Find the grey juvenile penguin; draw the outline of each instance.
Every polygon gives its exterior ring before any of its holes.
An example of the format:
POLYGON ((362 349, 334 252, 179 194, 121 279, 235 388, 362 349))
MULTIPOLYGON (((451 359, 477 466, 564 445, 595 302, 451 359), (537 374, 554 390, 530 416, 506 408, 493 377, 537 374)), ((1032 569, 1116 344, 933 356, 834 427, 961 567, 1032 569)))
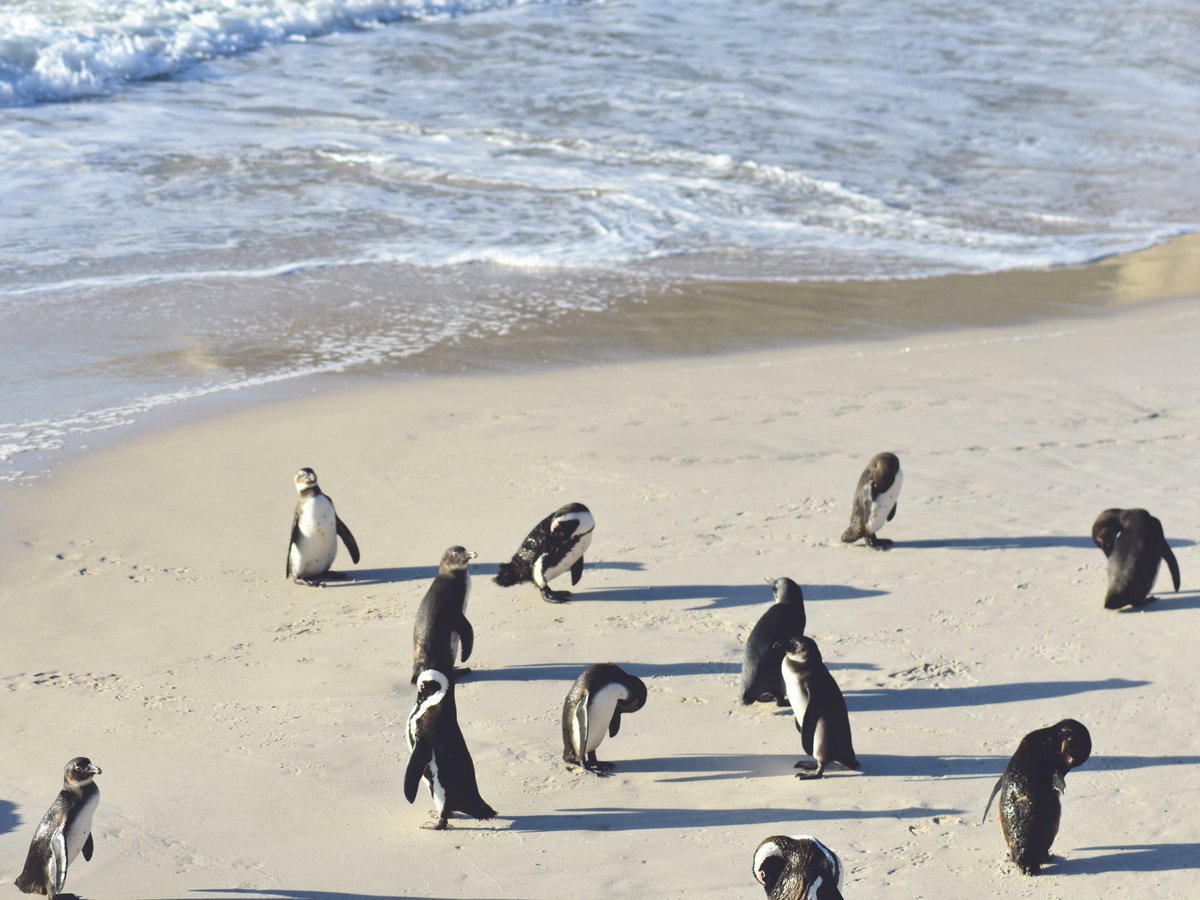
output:
POLYGON ((570 765, 580 765, 586 770, 602 776, 610 774, 615 764, 597 761, 596 752, 606 733, 613 738, 619 731, 622 715, 638 711, 645 705, 647 694, 646 683, 613 664, 607 663, 589 666, 577 679, 565 699, 562 717, 562 729, 564 745, 563 759, 570 765))
POLYGON ((579 582, 584 568, 584 555, 591 542, 595 523, 594 518, 586 506, 580 503, 571 503, 560 508, 542 520, 530 531, 509 563, 500 564, 494 583, 506 587, 531 581, 539 590, 546 602, 559 603, 570 600, 570 591, 549 589, 549 581, 566 571, 570 570, 573 586, 579 582))
POLYGON ((776 834, 761 841, 755 851, 753 867, 754 874, 770 900, 843 900, 841 889, 844 878, 844 870, 840 858, 822 842, 809 835, 785 836, 776 834))
POLYGON ((797 730, 801 733, 803 750, 814 757, 815 762, 799 761, 794 767, 806 770, 796 775, 800 778, 820 778, 829 762, 838 762, 850 769, 861 768, 853 747, 847 707, 840 689, 824 663, 817 643, 807 636, 791 641, 781 667, 797 730))
POLYGON ((24 867, 14 884, 24 893, 44 894, 53 899, 60 895, 65 885, 68 868, 81 851, 85 860, 92 859, 94 847, 91 831, 94 813, 99 801, 99 791, 93 780, 102 771, 86 757, 76 757, 67 763, 64 770, 63 787, 41 821, 29 848, 24 867))
POLYGON ((298 496, 289 543, 285 575, 299 583, 315 584, 319 578, 328 572, 337 554, 337 537, 341 538, 355 564, 360 560, 359 549, 353 535, 345 524, 336 514, 331 498, 322 492, 317 483, 317 476, 311 468, 301 468, 295 476, 294 481, 298 496))
POLYGON ((786 706, 788 702, 781 669, 785 649, 791 639, 802 637, 806 626, 806 616, 801 588, 791 578, 767 579, 773 589, 774 601, 762 614, 747 638, 743 656, 741 690, 741 701, 745 706, 761 701, 773 701, 779 706, 786 706))
POLYGON ((420 673, 427 669, 453 673, 457 677, 471 670, 454 668, 461 648, 461 661, 466 662, 473 651, 473 629, 465 614, 470 592, 469 562, 478 555, 460 546, 452 546, 446 550, 441 559, 438 573, 421 601, 414 626, 414 658, 412 683, 416 684, 420 673))
POLYGON ((871 459, 859 478, 852 503, 850 524, 841 537, 842 542, 852 543, 864 537, 867 545, 877 549, 887 549, 893 542, 877 537, 878 531, 895 516, 899 492, 904 481, 899 461, 895 454, 883 451, 871 459))
POLYGON ((1104 604, 1106 609, 1119 609, 1125 606, 1143 607, 1154 599, 1151 595, 1162 559, 1167 562, 1176 592, 1180 589, 1181 579, 1177 561, 1165 537, 1161 521, 1143 509, 1122 509, 1112 508, 1104 511, 1097 517, 1092 529, 1093 540, 1107 558, 1108 586, 1104 604))

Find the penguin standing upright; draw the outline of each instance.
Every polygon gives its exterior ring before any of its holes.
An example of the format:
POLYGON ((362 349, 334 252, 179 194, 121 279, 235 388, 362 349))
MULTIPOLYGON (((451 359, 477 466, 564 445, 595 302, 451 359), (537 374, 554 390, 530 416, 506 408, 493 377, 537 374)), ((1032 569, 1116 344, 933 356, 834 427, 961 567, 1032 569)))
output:
POLYGON ((791 639, 803 636, 806 625, 806 616, 801 588, 791 578, 766 579, 772 586, 775 600, 763 613, 751 631, 744 648, 741 688, 741 701, 743 705, 772 700, 779 706, 787 705, 787 696, 781 670, 785 647, 791 639))
POLYGON ((878 531, 895 516, 899 492, 904 481, 897 456, 889 452, 881 452, 871 459, 859 478, 852 503, 850 524, 841 537, 842 542, 851 543, 865 537, 867 545, 877 549, 886 549, 892 544, 890 540, 877 537, 878 531))
POLYGON ((985 821, 993 799, 1000 793, 999 813, 1003 832, 1012 859, 1024 874, 1035 875, 1050 859, 1050 850, 1059 828, 1061 817, 1060 793, 1065 793, 1065 775, 1072 769, 1086 762, 1090 755, 1092 745, 1089 730, 1077 720, 1065 719, 1054 725, 1031 732, 1023 738, 993 790, 984 812, 985 821))
POLYGON ((560 508, 537 524, 529 533, 509 563, 501 564, 494 580, 496 584, 505 587, 531 581, 540 591, 544 600, 554 603, 566 602, 571 596, 570 591, 549 589, 549 581, 570 569, 573 586, 579 582, 584 568, 584 554, 591 543, 595 522, 591 512, 582 503, 570 503, 560 508))
POLYGON ((460 546, 452 546, 446 550, 441 559, 438 573, 421 601, 414 626, 414 659, 412 683, 416 684, 420 673, 427 669, 454 673, 457 678, 471 670, 455 668, 461 644, 462 662, 469 660, 473 646, 473 629, 465 614, 470 591, 469 562, 478 555, 460 546))
POLYGON ((1122 509, 1112 508, 1104 511, 1097 517, 1092 529, 1093 540, 1107 558, 1108 586, 1104 605, 1106 609, 1119 609, 1125 606, 1143 607, 1154 599, 1151 594, 1163 559, 1167 562, 1175 590, 1180 590, 1181 581, 1178 563, 1166 539, 1161 521, 1143 509, 1122 509))
POLYGON ((753 872, 770 900, 844 900, 841 893, 844 877, 844 870, 839 856, 814 837, 806 835, 788 836, 778 835, 769 837, 760 842, 754 854, 753 872))
POLYGON ((802 760, 794 766, 806 771, 797 774, 797 778, 820 778, 829 762, 838 762, 850 769, 861 768, 853 747, 847 707, 841 691, 825 664, 815 641, 807 636, 791 641, 781 667, 797 730, 801 733, 803 750, 815 758, 815 763, 802 760))
POLYGON ((285 575, 298 583, 315 584, 320 577, 329 571, 337 552, 337 537, 341 538, 355 564, 360 560, 359 548, 350 530, 337 515, 331 498, 320 490, 314 470, 306 467, 299 470, 294 479, 298 496, 289 543, 285 575))
POLYGON ((85 757, 75 757, 67 763, 64 770, 63 787, 41 821, 29 848, 24 867, 14 884, 24 893, 44 894, 51 898, 58 896, 65 886, 68 868, 81 851, 85 860, 92 859, 94 847, 91 831, 94 813, 99 801, 99 791, 93 779, 102 770, 85 757))
POLYGON ((601 776, 609 775, 615 764, 597 761, 596 752, 606 733, 613 738, 619 731, 622 715, 638 711, 645 705, 647 694, 646 683, 613 664, 607 663, 589 666, 575 681, 565 700, 562 715, 562 729, 564 745, 563 760, 570 765, 580 765, 586 770, 601 776))
POLYGON ((437 809, 437 820, 429 827, 436 831, 446 829, 449 813, 460 812, 477 819, 492 819, 497 813, 480 796, 473 762, 458 723, 453 683, 445 672, 426 669, 417 679, 417 697, 407 722, 406 737, 410 752, 404 783, 405 798, 411 803, 415 801, 419 783, 423 776, 428 784, 437 809))

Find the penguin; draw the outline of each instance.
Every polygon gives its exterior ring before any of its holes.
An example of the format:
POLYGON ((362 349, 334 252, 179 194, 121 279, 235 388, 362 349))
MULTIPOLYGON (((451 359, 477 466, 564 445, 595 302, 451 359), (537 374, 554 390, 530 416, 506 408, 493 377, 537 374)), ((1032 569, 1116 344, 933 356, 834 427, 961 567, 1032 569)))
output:
POLYGON ((360 557, 358 545, 349 529, 336 514, 331 498, 320 490, 314 470, 306 467, 296 473, 294 480, 298 496, 289 543, 285 574, 298 583, 313 584, 330 569, 337 552, 337 536, 342 539, 354 563, 358 564, 360 557))
POLYGON ((564 746, 563 759, 568 765, 579 765, 585 770, 601 776, 608 776, 615 767, 613 763, 601 762, 596 759, 596 751, 606 733, 613 738, 619 731, 622 714, 637 712, 644 706, 647 698, 647 688, 643 681, 611 663, 591 665, 576 679, 565 700, 562 717, 562 729, 564 746))
POLYGON ((1177 561, 1165 538, 1161 522, 1143 509, 1124 509, 1110 508, 1102 512, 1096 519, 1092 529, 1093 540, 1107 558, 1108 587, 1104 605, 1106 609, 1119 609, 1125 606, 1139 607, 1147 605, 1154 599, 1151 595, 1162 559, 1167 562, 1176 592, 1180 589, 1181 579, 1177 561))
POLYGON ((427 781, 436 806, 437 818, 428 828, 435 830, 445 830, 450 812, 459 812, 480 820, 494 818, 498 813, 480 797, 473 762, 458 723, 453 683, 445 672, 429 669, 421 673, 417 681, 417 697, 407 722, 406 737, 410 752, 404 783, 405 798, 411 803, 415 801, 419 783, 422 777, 427 781))
POLYGON ((843 695, 824 663, 817 643, 807 636, 790 641, 781 666, 782 676, 795 719, 796 729, 801 732, 803 750, 815 758, 815 763, 803 760, 796 763, 795 768, 803 769, 796 778, 822 778, 827 763, 838 762, 850 769, 859 769, 860 765, 853 748, 848 712, 843 695))
POLYGON ((1023 738, 993 790, 983 815, 985 821, 993 799, 1000 794, 999 813, 1003 833, 1012 859, 1024 874, 1036 875, 1050 859, 1050 848, 1057 834, 1061 817, 1060 793, 1065 793, 1065 775, 1072 769, 1086 762, 1091 752, 1091 738, 1087 728, 1075 719, 1065 719, 1054 725, 1033 731, 1023 738))
POLYGON ((63 787, 40 822, 29 849, 23 870, 14 883, 23 893, 43 894, 53 899, 63 891, 69 867, 81 851, 85 860, 91 860, 93 853, 92 821, 99 799, 99 790, 93 780, 102 770, 85 757, 77 757, 70 760, 64 768, 63 787))
POLYGON ((843 900, 844 870, 839 856, 816 838, 808 835, 786 836, 778 835, 766 838, 759 843, 754 855, 753 872, 770 900, 843 900))
POLYGON ((460 546, 452 546, 446 550, 441 559, 438 573, 423 598, 419 607, 413 633, 414 661, 411 683, 415 685, 421 672, 427 669, 451 672, 457 677, 471 670, 453 667, 461 649, 463 663, 470 657, 473 646, 473 629, 465 614, 470 591, 469 562, 478 555, 460 546))
POLYGON ((781 669, 785 646, 789 640, 803 636, 806 624, 806 615, 801 588, 790 578, 767 579, 773 590, 775 602, 765 610, 751 631, 744 648, 741 687, 741 703, 746 706, 756 702, 774 700, 777 706, 786 706, 788 702, 781 669))
POLYGON ((850 524, 841 537, 842 542, 851 543, 865 537, 867 545, 876 549, 887 549, 893 541, 877 537, 878 531, 895 516, 898 497, 903 481, 899 460, 892 452, 881 452, 871 459, 859 478, 852 503, 850 524))
POLYGON ((580 503, 571 503, 560 508, 537 524, 529 533, 509 563, 501 564, 493 582, 504 587, 531 581, 540 591, 544 600, 553 603, 567 602, 571 596, 570 591, 549 589, 549 581, 570 569, 573 586, 579 582, 584 568, 584 555, 591 542, 595 524, 593 516, 586 506, 580 503))

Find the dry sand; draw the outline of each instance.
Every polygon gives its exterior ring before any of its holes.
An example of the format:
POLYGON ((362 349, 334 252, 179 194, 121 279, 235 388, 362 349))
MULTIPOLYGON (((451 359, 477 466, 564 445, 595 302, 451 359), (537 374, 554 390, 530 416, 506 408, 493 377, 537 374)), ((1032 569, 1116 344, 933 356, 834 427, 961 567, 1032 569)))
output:
POLYGON ((310 396, 237 411, 132 440, 3 495, 6 640, 0 678, 5 741, 0 742, 0 879, 12 880, 68 757, 86 754, 103 768, 94 860, 73 865, 67 887, 87 898, 613 898, 762 896, 749 870, 755 843, 771 833, 814 833, 843 856, 847 897, 1192 897, 1200 864, 1200 668, 1196 664, 1199 478, 1200 396, 1196 385, 1200 303, 1185 301, 1124 310, 1101 318, 876 342, 511 375, 359 383, 321 382, 310 396), (413 616, 444 548, 459 542, 480 553, 469 614, 475 628, 475 675, 458 687, 459 715, 494 822, 453 819, 448 833, 421 830, 432 810, 425 790, 411 807, 402 796, 413 616), (763 577, 786 575, 804 586, 809 626, 846 695, 862 770, 804 783, 792 777, 801 742, 787 712, 736 704, 742 641, 771 598, 763 577), (1069 776, 1055 864, 1036 880, 1009 864, 997 821, 978 822, 993 783, 1023 734, 1069 716, 1085 722, 1094 737, 1093 758, 1069 776), (1094 516, 1107 506, 1146 506, 1163 521, 1183 571, 1184 591, 1172 593, 1163 567, 1159 602, 1136 614, 1104 611, 1104 561, 1087 536, 1094 516), (570 682, 586 664, 614 660, 648 681, 650 699, 599 752, 619 767, 610 780, 567 770, 561 762, 560 708, 570 682), (488 578, 542 515, 576 498, 597 514, 596 538, 575 602, 548 606, 530 589, 498 589, 488 578), (312 465, 364 551, 349 580, 309 589, 283 579, 295 468, 312 465), (900 455, 907 476, 887 553, 839 544, 855 479, 870 455, 886 448, 900 455))

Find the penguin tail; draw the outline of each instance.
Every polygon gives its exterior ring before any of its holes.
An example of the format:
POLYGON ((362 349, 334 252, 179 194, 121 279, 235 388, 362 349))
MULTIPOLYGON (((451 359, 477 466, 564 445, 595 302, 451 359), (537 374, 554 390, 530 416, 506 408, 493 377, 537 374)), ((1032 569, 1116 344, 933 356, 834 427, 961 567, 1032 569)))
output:
POLYGON ((476 807, 468 812, 473 818, 482 820, 495 818, 498 814, 493 808, 481 799, 476 807))
POLYGON ((512 562, 507 563, 501 563, 498 568, 498 572, 493 580, 495 584, 504 587, 514 586, 524 580, 516 564, 512 562))

